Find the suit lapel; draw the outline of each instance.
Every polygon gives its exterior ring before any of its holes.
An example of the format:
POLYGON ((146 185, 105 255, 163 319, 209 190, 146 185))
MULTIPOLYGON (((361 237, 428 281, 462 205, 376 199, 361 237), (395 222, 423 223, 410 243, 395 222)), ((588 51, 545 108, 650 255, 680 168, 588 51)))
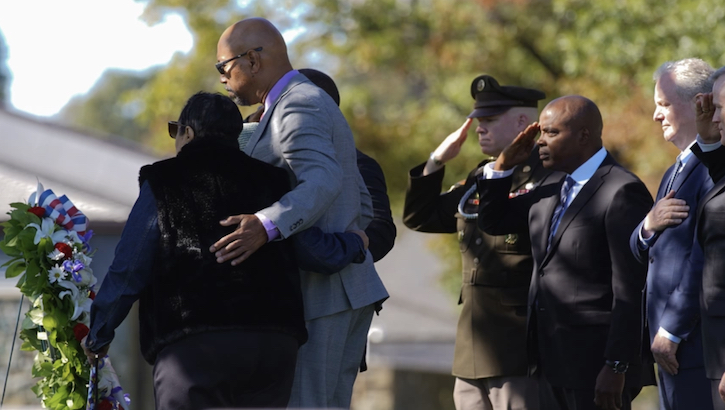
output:
POLYGON ((683 168, 676 180, 674 181, 672 189, 676 192, 682 187, 693 172, 698 166, 703 166, 697 157, 692 155, 683 168))
MULTIPOLYGON (((655 199, 655 203, 666 195, 664 191, 672 174, 674 171, 674 164, 668 168, 668 169, 663 177, 663 178, 658 189, 657 195, 655 199)), ((689 165, 690 161, 688 161, 689 165)))
POLYGON ((279 102, 283 99, 286 94, 297 85, 302 82, 305 78, 302 74, 298 74, 293 77, 290 80, 268 111, 265 111, 261 120, 254 133, 253 133, 243 151, 251 156, 254 149, 265 132, 274 111, 279 102))
MULTIPOLYGON (((546 263, 551 257, 558 245, 564 232, 578 214, 592 198, 600 188, 611 169, 616 163, 608 153, 602 163, 585 185, 584 185, 562 216, 556 232, 549 250, 547 253, 542 265, 546 263)), ((553 208, 549 216, 553 215, 553 208)))
POLYGON ((725 178, 722 178, 718 183, 714 185, 712 189, 707 193, 699 203, 696 216, 698 219, 698 226, 699 224, 699 220, 702 213, 703 209, 707 202, 708 202, 725 189, 725 178))
POLYGON ((534 256, 542 263, 538 264, 542 267, 547 255, 547 251, 548 239, 551 227, 551 220, 555 209, 559 202, 559 195, 563 182, 567 175, 563 173, 556 173, 551 175, 559 179, 552 183, 556 188, 552 194, 547 196, 542 197, 536 209, 541 209, 539 216, 537 218, 543 226, 539 227, 531 226, 530 232, 540 234, 537 238, 532 237, 532 244, 537 243, 538 245, 534 251, 538 250, 534 256))

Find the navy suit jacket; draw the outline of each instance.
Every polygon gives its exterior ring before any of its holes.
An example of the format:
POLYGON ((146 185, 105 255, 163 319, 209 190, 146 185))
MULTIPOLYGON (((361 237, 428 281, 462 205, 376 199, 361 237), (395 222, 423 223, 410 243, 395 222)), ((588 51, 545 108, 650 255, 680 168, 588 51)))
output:
MULTIPOLYGON (((639 262, 648 266, 648 273, 646 285, 646 317, 649 329, 650 343, 654 338, 660 327, 682 339, 678 348, 677 357, 680 368, 703 367, 702 342, 700 327, 700 313, 699 296, 702 280, 703 252, 696 238, 696 211, 702 198, 713 186, 707 169, 696 156, 691 156, 671 189, 676 192, 675 197, 686 201, 690 208, 689 216, 679 225, 665 229, 654 236, 648 250, 641 250, 639 243, 639 234, 644 222, 643 220, 632 233, 630 239, 630 249, 639 262)), ((674 164, 665 172, 655 200, 658 201, 666 195, 665 188, 674 170, 674 164)))

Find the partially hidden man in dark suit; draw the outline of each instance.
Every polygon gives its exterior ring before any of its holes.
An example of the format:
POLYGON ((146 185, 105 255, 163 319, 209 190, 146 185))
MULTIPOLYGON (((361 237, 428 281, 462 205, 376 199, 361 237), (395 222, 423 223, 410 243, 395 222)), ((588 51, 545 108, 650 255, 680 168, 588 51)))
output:
POLYGON ((641 293, 645 280, 645 269, 633 256, 628 245, 630 234, 652 206, 651 196, 642 182, 614 160, 601 145, 602 119, 597 105, 582 96, 565 96, 551 102, 543 109, 539 123, 532 123, 494 162, 483 167, 479 181, 480 202, 479 226, 492 235, 529 229, 534 265, 529 297, 528 337, 539 380, 541 407, 548 410, 565 409, 630 409, 632 400, 641 389, 643 366, 639 363, 642 344, 641 293), (547 176, 529 193, 509 198, 508 189, 513 168, 528 159, 539 129, 539 156, 545 168, 558 171, 547 176))
POLYGON ((665 140, 676 146, 680 151, 675 164, 664 174, 656 196, 656 204, 631 235, 630 247, 636 259, 649 267, 645 294, 646 312, 652 354, 658 364, 660 408, 665 410, 688 409, 713 409, 710 394, 710 383, 705 374, 702 351, 699 297, 702 279, 703 254, 695 236, 696 218, 689 210, 696 210, 701 198, 713 187, 705 166, 691 152, 697 134, 694 107, 695 95, 712 90, 709 78, 713 71, 710 65, 699 59, 692 58, 662 64, 653 77, 656 82, 654 92, 655 111, 653 119, 661 123, 665 140))
MULTIPOLYGON (((473 118, 478 120, 476 131, 483 154, 495 156, 538 116, 537 104, 546 94, 536 90, 511 86, 500 86, 493 77, 483 75, 474 79, 470 92, 475 101, 474 110, 461 128, 445 139, 426 162, 410 170, 404 210, 404 222, 407 227, 420 232, 457 233, 462 255, 463 276, 459 303, 463 304, 458 323, 452 372, 456 379, 454 390, 454 400, 457 410, 508 409, 539 409, 536 379, 527 377, 526 336, 526 302, 533 264, 527 230, 496 236, 486 234, 477 227, 478 195, 476 191, 475 170, 446 193, 440 194, 444 173, 444 164, 457 156, 473 118)), ((536 153, 532 153, 525 166, 519 167, 506 189, 513 195, 528 191, 549 172, 541 166, 536 153)), ((491 161, 486 159, 479 166, 491 161)))
POLYGON ((703 249, 704 257, 701 302, 701 314, 705 368, 707 376, 711 381, 711 390, 714 409, 725 409, 725 194, 725 149, 721 142, 725 137, 725 112, 722 107, 725 102, 725 66, 712 73, 713 88, 711 93, 697 96, 696 112, 698 133, 698 144, 692 147, 693 152, 709 170, 714 186, 700 202, 697 211, 697 225, 698 239, 703 249))

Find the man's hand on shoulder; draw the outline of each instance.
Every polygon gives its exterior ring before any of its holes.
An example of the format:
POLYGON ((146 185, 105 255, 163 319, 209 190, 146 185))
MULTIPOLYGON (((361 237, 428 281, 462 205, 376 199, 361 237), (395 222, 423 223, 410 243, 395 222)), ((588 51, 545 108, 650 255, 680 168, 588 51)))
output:
POLYGON ((494 170, 499 171, 505 171, 511 169, 527 160, 530 156, 534 146, 534 140, 539 132, 539 125, 537 121, 527 126, 525 130, 518 134, 511 144, 506 147, 497 158, 493 166, 494 170))
POLYGON ((604 365, 596 380, 595 391, 595 396, 594 403, 600 408, 606 410, 619 410, 622 406, 622 396, 625 380, 625 373, 615 373, 610 366, 604 365))
POLYGON ((662 231, 668 227, 679 225, 688 217, 689 207, 685 200, 674 198, 675 192, 671 190, 666 196, 659 200, 646 216, 643 226, 643 237, 651 237, 654 233, 662 231))
POLYGON ((353 231, 348 231, 357 234, 363 241, 365 251, 366 250, 367 250, 369 246, 369 238, 365 232, 364 230, 351 230, 353 231))
POLYGON ((215 243, 209 250, 216 255, 218 263, 223 263, 230 260, 232 265, 237 265, 244 261, 267 242, 268 238, 267 233, 261 221, 255 215, 243 214, 241 215, 231 216, 219 223, 223 226, 229 226, 238 225, 235 231, 225 236, 215 243))

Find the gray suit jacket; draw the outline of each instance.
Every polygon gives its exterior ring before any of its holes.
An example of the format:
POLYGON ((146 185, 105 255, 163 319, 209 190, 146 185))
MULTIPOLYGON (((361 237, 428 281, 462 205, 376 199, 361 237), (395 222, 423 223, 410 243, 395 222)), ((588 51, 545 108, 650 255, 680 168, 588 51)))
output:
MULTIPOLYGON (((294 188, 273 205, 260 211, 276 225, 284 239, 310 226, 317 226, 325 232, 342 232, 354 229, 364 229, 372 218, 372 201, 358 170, 353 136, 346 120, 333 100, 322 90, 310 82, 304 75, 298 74, 285 87, 277 100, 264 115, 243 151, 251 156, 287 170, 294 188)), ((369 253, 364 263, 350 265, 337 274, 330 275, 301 271, 302 287, 305 306, 305 318, 309 320, 351 309, 356 309, 386 299, 388 294, 373 265, 372 257, 369 253)))

